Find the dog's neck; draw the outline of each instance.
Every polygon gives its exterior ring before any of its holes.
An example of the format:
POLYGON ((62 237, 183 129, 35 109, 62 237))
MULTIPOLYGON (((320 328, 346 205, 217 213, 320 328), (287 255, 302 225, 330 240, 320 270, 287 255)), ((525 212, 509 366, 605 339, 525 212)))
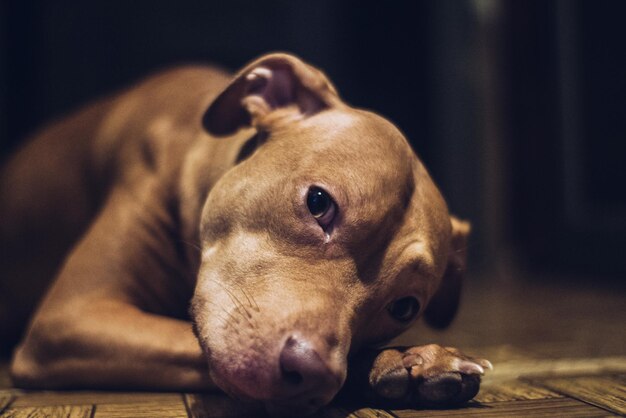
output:
POLYGON ((179 178, 178 191, 178 205, 181 223, 180 228, 180 234, 186 248, 185 254, 191 283, 195 285, 196 276, 201 258, 202 244, 200 237, 200 218, 208 195, 214 186, 225 173, 244 159, 254 152, 255 140, 258 136, 255 129, 243 129, 228 137, 213 137, 203 132, 199 134, 194 144, 185 155, 179 178))

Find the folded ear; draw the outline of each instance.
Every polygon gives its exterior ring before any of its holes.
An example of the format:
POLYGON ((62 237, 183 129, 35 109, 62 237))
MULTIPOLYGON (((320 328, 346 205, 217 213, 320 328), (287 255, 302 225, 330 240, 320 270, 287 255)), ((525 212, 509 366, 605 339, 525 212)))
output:
POLYGON ((426 322, 431 326, 439 329, 447 327, 455 317, 459 304, 463 278, 466 267, 467 257, 467 241, 470 231, 470 224, 451 215, 452 234, 450 250, 447 267, 439 287, 427 306, 424 315, 426 322))
POLYGON ((303 116, 313 114, 340 102, 333 86, 322 72, 305 63, 295 56, 279 53, 264 56, 251 63, 238 73, 230 84, 215 100, 210 106, 203 117, 203 125, 208 132, 217 136, 232 134, 242 127, 249 126, 262 127, 265 116, 280 108, 294 107, 296 114, 303 116))

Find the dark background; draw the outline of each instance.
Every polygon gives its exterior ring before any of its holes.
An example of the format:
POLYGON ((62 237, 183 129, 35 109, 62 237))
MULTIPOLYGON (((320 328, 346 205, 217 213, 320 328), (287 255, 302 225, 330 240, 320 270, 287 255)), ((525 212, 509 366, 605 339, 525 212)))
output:
POLYGON ((443 190, 453 212, 474 222, 470 271, 484 276, 516 279, 534 277, 619 283, 626 273, 626 26, 623 22, 626 2, 615 0, 489 0, 375 1, 184 1, 22 1, 0 0, 0 156, 4 158, 38 127, 96 97, 127 85, 158 69, 183 63, 214 62, 234 70, 263 52, 287 50, 324 69, 349 104, 374 109, 390 118, 403 130, 443 190))

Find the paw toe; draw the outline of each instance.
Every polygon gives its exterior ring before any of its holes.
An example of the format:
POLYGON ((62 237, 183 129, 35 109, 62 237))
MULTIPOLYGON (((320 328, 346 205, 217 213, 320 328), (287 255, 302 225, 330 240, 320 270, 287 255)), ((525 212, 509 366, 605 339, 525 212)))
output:
POLYGON ((399 369, 393 370, 381 375, 371 383, 377 394, 388 399, 399 399, 404 397, 407 395, 409 387, 409 373, 404 367, 399 369))
POLYGON ((424 404, 439 405, 447 404, 454 405, 464 403, 472 399, 478 394, 480 387, 480 376, 475 374, 463 374, 450 372, 437 375, 434 377, 424 380, 422 384, 418 386, 418 392, 419 398, 424 404))
POLYGON ((388 349, 382 352, 376 357, 369 375, 369 384, 379 398, 403 405, 431 406, 437 408, 462 404, 472 399, 478 394, 482 375, 493 367, 489 361, 464 355, 456 349, 434 345, 411 347, 405 350, 399 349, 388 349))
POLYGON ((481 379, 479 375, 462 375, 461 390, 454 401, 456 403, 464 403, 474 398, 478 394, 480 387, 481 379))
POLYGON ((456 373, 443 373, 424 380, 418 387, 419 398, 424 401, 432 403, 442 403, 447 402, 458 397, 462 389, 462 378, 460 374, 456 373))

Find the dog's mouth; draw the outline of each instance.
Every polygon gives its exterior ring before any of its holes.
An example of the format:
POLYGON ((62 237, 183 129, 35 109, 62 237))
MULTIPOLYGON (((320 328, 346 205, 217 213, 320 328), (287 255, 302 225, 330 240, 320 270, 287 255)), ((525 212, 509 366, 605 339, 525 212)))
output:
POLYGON ((229 396, 234 399, 245 403, 262 405, 270 416, 280 417, 293 416, 302 416, 311 415, 330 402, 334 395, 322 397, 314 395, 310 393, 303 393, 292 396, 269 395, 268 393, 249 393, 247 390, 247 385, 239 385, 237 379, 233 380, 229 380, 218 374, 211 373, 212 378, 218 387, 229 396))
POLYGON ((350 332, 338 329, 315 310, 282 313, 282 317, 264 318, 256 311, 245 317, 248 321, 236 327, 217 322, 218 315, 210 315, 211 322, 206 320, 207 312, 205 307, 202 317, 196 319, 196 333, 208 361, 210 375, 215 385, 233 398, 241 401, 262 403, 273 415, 283 415, 297 411, 301 415, 312 413, 332 400, 344 382, 347 371, 347 355, 350 345, 350 332), (307 321, 314 317, 323 317, 315 322, 331 324, 325 329, 311 329, 307 321))
POLYGON ((279 355, 263 354, 259 352, 245 352, 235 353, 231 351, 227 354, 209 356, 209 366, 211 378, 216 385, 229 396, 242 402, 262 404, 269 413, 274 416, 298 415, 302 416, 311 414, 330 402, 338 391, 343 383, 345 376, 345 371, 323 375, 318 383, 314 384, 307 380, 310 376, 299 377, 300 381, 296 381, 295 377, 286 374, 279 355))
POLYGON ((251 381, 258 380, 251 376, 252 372, 230 373, 222 371, 219 366, 217 368, 214 362, 209 362, 210 366, 210 375, 214 383, 231 398, 245 402, 260 402, 271 398, 271 394, 266 390, 267 385, 257 384, 250 384, 251 381))

